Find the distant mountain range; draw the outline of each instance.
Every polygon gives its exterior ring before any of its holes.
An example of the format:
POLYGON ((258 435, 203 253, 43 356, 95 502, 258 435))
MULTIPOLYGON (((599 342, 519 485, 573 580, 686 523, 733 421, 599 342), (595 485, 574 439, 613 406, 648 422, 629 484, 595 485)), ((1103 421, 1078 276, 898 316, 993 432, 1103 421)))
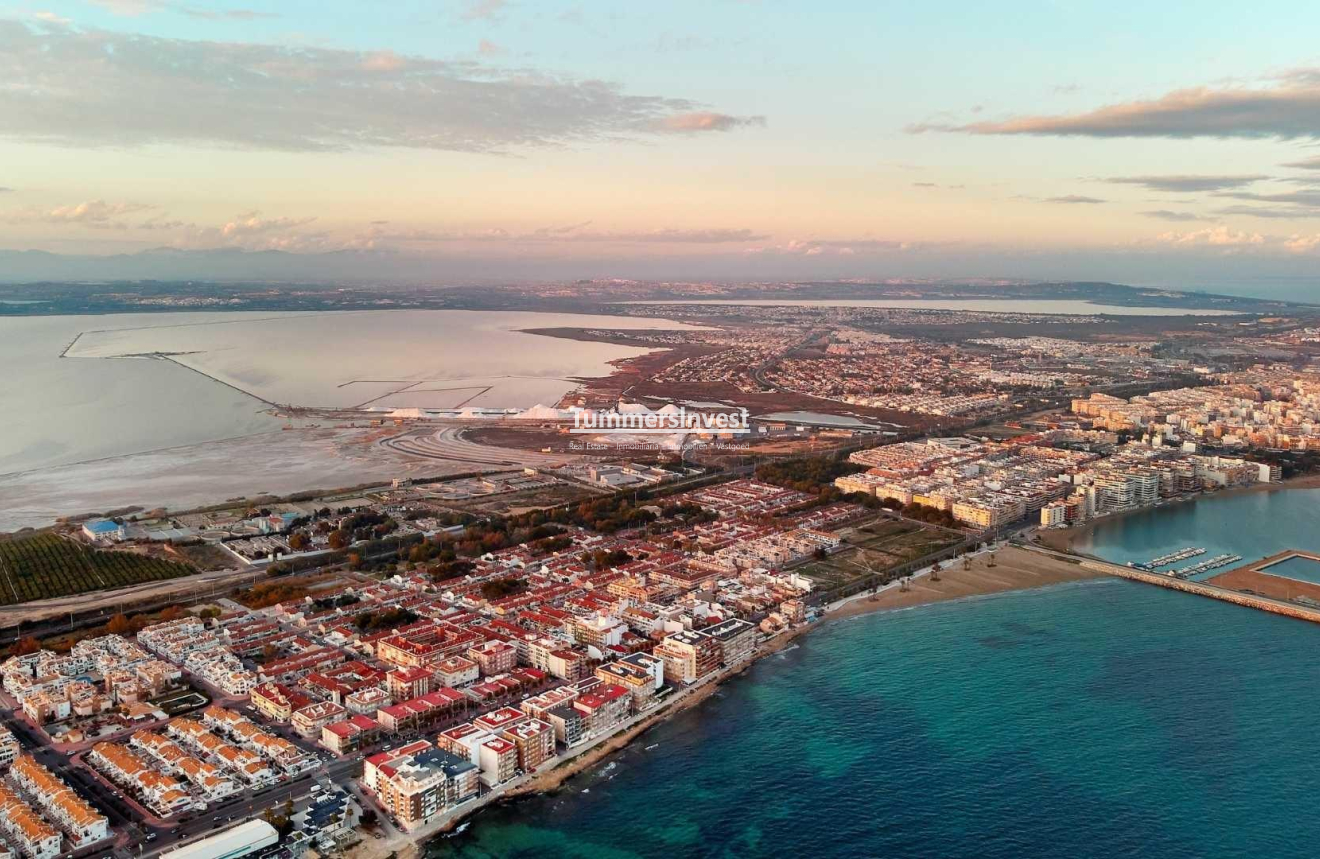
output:
MULTIPOLYGON (((1224 306, 1213 294, 1249 297, 1261 301, 1288 301, 1320 304, 1320 284, 1314 276, 1238 279, 1227 268, 1234 261, 1226 258, 1212 279, 1182 267, 1184 287, 1125 287, 1103 261, 1073 260, 1065 269, 1096 272, 1096 277, 1069 281, 1050 276, 1038 278, 948 278, 903 274, 900 260, 878 262, 897 276, 887 278, 825 277, 824 271, 809 271, 811 261, 798 258, 753 259, 743 256, 717 261, 659 255, 565 260, 501 254, 483 258, 460 255, 426 255, 388 249, 315 252, 251 251, 236 248, 186 249, 163 247, 131 253, 88 255, 0 249, 0 284, 67 284, 136 281, 342 285, 347 286, 467 286, 482 290, 493 284, 534 284, 587 278, 650 284, 643 290, 661 298, 667 284, 723 282, 714 297, 788 294, 786 287, 811 289, 814 297, 904 296, 918 293, 965 296, 1078 298, 1112 304, 1162 306, 1224 306)), ((967 269, 1010 264, 991 258, 971 258, 957 265, 967 269)), ((1028 260, 1015 260, 1011 267, 1025 274, 1032 270, 1028 260)), ((607 293, 636 291, 608 288, 607 293)))

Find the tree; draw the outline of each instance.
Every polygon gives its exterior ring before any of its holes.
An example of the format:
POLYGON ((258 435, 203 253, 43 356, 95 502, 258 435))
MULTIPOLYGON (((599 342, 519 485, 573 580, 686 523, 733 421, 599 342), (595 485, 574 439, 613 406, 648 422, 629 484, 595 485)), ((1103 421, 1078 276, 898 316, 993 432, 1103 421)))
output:
POLYGON ((132 629, 132 624, 128 617, 122 613, 118 613, 111 618, 106 627, 108 633, 122 636, 131 633, 132 629))
POLYGON ((488 600, 495 600, 521 592, 526 586, 526 582, 516 578, 503 578, 484 582, 480 587, 480 591, 483 597, 488 600))
POLYGON ((299 532, 292 534, 289 538, 288 543, 290 548, 295 551, 302 551, 308 546, 310 541, 306 534, 299 532))
POLYGON ((19 640, 15 646, 14 651, 14 655, 25 655, 35 653, 42 649, 40 641, 34 637, 30 636, 26 636, 19 640))
POLYGON ((330 548, 336 550, 344 548, 350 543, 350 535, 343 530, 336 530, 329 535, 328 542, 330 548))

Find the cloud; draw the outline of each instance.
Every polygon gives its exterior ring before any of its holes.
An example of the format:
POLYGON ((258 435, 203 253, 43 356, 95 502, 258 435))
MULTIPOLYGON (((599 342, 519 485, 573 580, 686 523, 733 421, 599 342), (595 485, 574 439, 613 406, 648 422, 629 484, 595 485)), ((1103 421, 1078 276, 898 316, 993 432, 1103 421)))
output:
POLYGON ((240 215, 220 228, 220 234, 227 238, 232 238, 263 234, 278 230, 285 230, 300 226, 315 221, 315 217, 295 218, 262 218, 259 211, 254 210, 240 215))
MULTIPOLYGON (((89 0, 92 4, 108 11, 115 15, 126 17, 137 17, 151 13, 168 11, 199 19, 210 20, 248 20, 280 17, 277 13, 244 9, 212 9, 201 7, 195 7, 163 0, 89 0)), ((59 23, 69 23, 65 20, 59 23)))
POLYGON ((194 41, 41 24, 39 29, 16 21, 0 21, 0 138, 69 146, 201 145, 293 151, 331 151, 377 147, 398 147, 501 154, 517 147, 559 146, 631 135, 730 129, 764 121, 709 112, 688 99, 627 94, 614 84, 523 69, 500 69, 477 63, 337 49, 194 41))
POLYGON ((765 240, 769 236, 747 229, 718 229, 663 229, 644 232, 624 233, 607 233, 587 236, 592 240, 632 243, 651 243, 714 244, 759 241, 765 240))
POLYGON ((1138 185, 1152 191, 1184 193, 1215 191, 1242 187, 1270 177, 1254 174, 1252 175, 1170 175, 1115 177, 1103 179, 1106 183, 1138 185))
POLYGON ((1226 192, 1216 195, 1217 196, 1249 201, 1290 204, 1299 206, 1320 208, 1320 190, 1300 190, 1279 193, 1265 194, 1246 192, 1226 192))
POLYGON ((541 228, 528 232, 519 232, 498 228, 476 231, 388 230, 374 228, 358 238, 379 242, 428 243, 485 242, 529 243, 557 242, 643 244, 680 244, 707 245, 761 241, 766 240, 769 236, 744 228, 699 228, 691 229, 667 228, 642 231, 592 231, 585 229, 593 222, 586 221, 575 224, 541 228))
POLYGON ((180 220, 162 220, 158 218, 151 218, 146 221, 140 223, 134 226, 134 229, 143 230, 174 230, 189 227, 195 227, 194 224, 180 220))
POLYGON ((1225 226, 1218 226, 1190 232, 1168 232, 1157 236, 1157 242, 1177 246, 1196 246, 1229 248, 1255 246, 1260 246, 1266 244, 1266 238, 1261 234, 1234 230, 1225 226))
POLYGON ((754 254, 770 254, 774 255, 816 257, 829 255, 852 256, 860 254, 910 250, 918 248, 917 244, 903 241, 867 238, 858 239, 816 239, 802 240, 794 239, 782 244, 751 248, 747 253, 754 254))
POLYGON ((1239 205, 1232 205, 1217 210, 1218 214, 1225 215, 1254 217, 1268 219, 1295 219, 1320 217, 1320 209, 1300 207, 1278 207, 1239 205))
POLYGON ((403 57, 391 50, 368 52, 359 63, 359 68, 366 71, 379 72, 394 72, 403 69, 407 63, 403 57))
POLYGON ((484 56, 499 56, 507 53, 507 49, 487 39, 482 38, 478 44, 478 53, 484 56))
POLYGON ((690 112, 672 115, 652 122, 649 127, 654 131, 668 133, 685 133, 715 131, 726 131, 748 126, 763 126, 766 119, 762 116, 739 117, 721 113, 705 112, 690 112))
POLYGON ((931 182, 913 182, 912 185, 913 187, 926 188, 934 188, 939 187, 937 183, 931 182))
POLYGON ((124 216, 154 208, 149 205, 138 203, 109 203, 100 199, 75 204, 59 206, 51 209, 32 207, 11 213, 3 218, 6 222, 17 224, 38 223, 56 225, 73 225, 99 229, 126 229, 128 225, 121 220, 124 216))
POLYGON ((205 20, 251 20, 277 18, 281 16, 277 13, 245 9, 232 9, 218 10, 170 4, 168 10, 193 18, 205 20))
POLYGON ((1310 253, 1320 248, 1320 234, 1305 235, 1295 234, 1284 241, 1284 247, 1288 250, 1295 253, 1310 253))
POLYGON ((671 33, 662 33, 653 44, 653 49, 662 53, 682 52, 707 49, 713 47, 714 42, 702 36, 691 34, 678 35, 671 33))
POLYGON ((491 20, 497 18, 507 7, 507 0, 468 0, 460 17, 465 21, 491 20))
POLYGON ((32 14, 32 17, 43 22, 67 26, 72 23, 71 19, 49 11, 38 11, 32 14))
POLYGON ((159 8, 162 4, 153 0, 88 0, 91 4, 119 16, 134 17, 142 15, 159 8))
POLYGON ((1288 162, 1280 166, 1312 170, 1320 170, 1320 156, 1313 157, 1293 162, 1288 162))
POLYGON ((1196 88, 1174 91, 1156 99, 1118 103, 1080 114, 1014 117, 1005 120, 958 124, 930 122, 909 125, 909 132, 943 131, 987 135, 1046 135, 1099 137, 1234 138, 1320 139, 1320 69, 1299 69, 1275 78, 1271 88, 1196 88))
POLYGON ((1207 218, 1193 213, 1168 210, 1149 210, 1141 212, 1142 215, 1153 218, 1173 222, 1187 222, 1208 220, 1207 218))
POLYGON ((193 249, 214 248, 239 248, 250 250, 322 251, 343 249, 347 243, 324 232, 309 233, 298 229, 316 221, 316 217, 265 217, 259 210, 251 210, 237 215, 223 224, 207 226, 176 220, 150 219, 137 225, 135 229, 162 231, 182 231, 174 245, 193 249))
POLYGON ((1047 198, 1043 201, 1049 203, 1074 204, 1100 204, 1106 202, 1102 199, 1080 195, 1066 195, 1047 198))
POLYGON ((4 186, 0 186, 0 194, 5 193, 11 193, 15 190, 13 188, 4 186))
POLYGON ((1248 218, 1265 218, 1283 220, 1295 220, 1301 218, 1320 218, 1320 208, 1306 208, 1295 206, 1226 206, 1215 211, 1217 215, 1242 215, 1248 218))

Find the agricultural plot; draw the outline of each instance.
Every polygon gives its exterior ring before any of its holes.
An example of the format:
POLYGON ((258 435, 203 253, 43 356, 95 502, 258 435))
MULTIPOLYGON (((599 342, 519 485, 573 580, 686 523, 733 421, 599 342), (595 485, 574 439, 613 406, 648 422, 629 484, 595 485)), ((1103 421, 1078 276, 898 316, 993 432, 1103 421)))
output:
POLYGON ((194 569, 186 564, 119 551, 103 551, 86 547, 52 533, 0 541, 0 605, 10 605, 29 601, 109 589, 151 581, 165 580, 193 573, 194 569))
POLYGON ((812 563, 798 571, 814 581, 821 590, 831 591, 891 569, 958 543, 963 538, 955 532, 910 521, 886 518, 858 528, 845 530, 843 534, 849 546, 825 560, 812 563))

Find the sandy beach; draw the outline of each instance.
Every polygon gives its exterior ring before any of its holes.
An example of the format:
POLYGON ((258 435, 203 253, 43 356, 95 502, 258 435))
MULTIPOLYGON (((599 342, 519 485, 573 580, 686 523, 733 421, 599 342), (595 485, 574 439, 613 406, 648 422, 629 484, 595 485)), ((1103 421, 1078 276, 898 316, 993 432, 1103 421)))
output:
POLYGON ((861 597, 847 602, 827 613, 826 619, 849 617, 872 612, 904 608, 974 596, 1035 588, 1049 585, 1100 577, 1095 571, 1083 569, 1080 565, 1038 554, 1019 548, 1009 546, 971 558, 965 568, 963 560, 956 560, 934 580, 928 575, 913 579, 906 591, 894 585, 872 596, 861 597))

